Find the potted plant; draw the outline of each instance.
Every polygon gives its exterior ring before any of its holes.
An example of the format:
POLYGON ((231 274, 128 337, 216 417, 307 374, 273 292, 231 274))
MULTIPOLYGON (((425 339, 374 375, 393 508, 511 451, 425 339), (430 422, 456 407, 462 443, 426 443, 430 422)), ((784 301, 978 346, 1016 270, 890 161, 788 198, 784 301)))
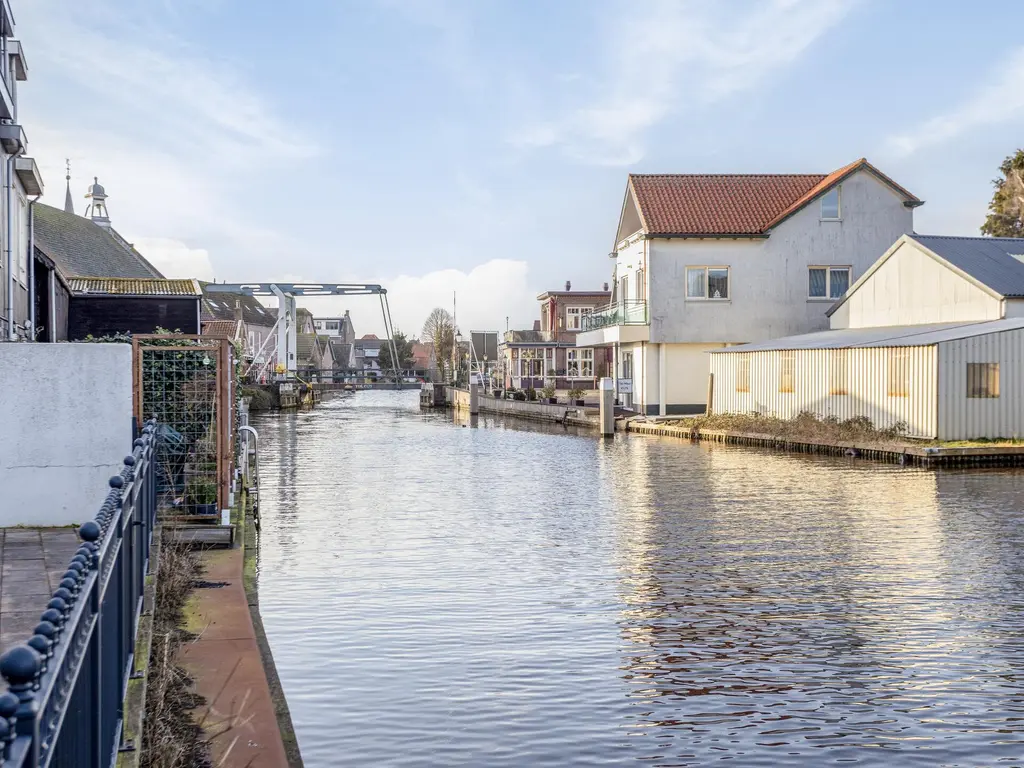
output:
POLYGON ((584 396, 586 391, 581 388, 575 387, 568 391, 568 396, 571 402, 573 402, 576 406, 581 407, 585 405, 584 396))
POLYGON ((532 387, 527 388, 526 392, 526 396, 528 401, 533 402, 537 400, 537 393, 536 389, 532 387))
POLYGON ((193 513, 197 515, 217 515, 217 486, 213 481, 205 478, 194 478, 188 483, 187 497, 193 513))
POLYGON ((557 399, 555 396, 555 389, 554 385, 550 384, 542 388, 542 396, 546 399, 549 404, 557 404, 557 399))
POLYGON ((513 399, 517 401, 526 401, 527 397, 526 392, 518 390, 513 393, 513 399))

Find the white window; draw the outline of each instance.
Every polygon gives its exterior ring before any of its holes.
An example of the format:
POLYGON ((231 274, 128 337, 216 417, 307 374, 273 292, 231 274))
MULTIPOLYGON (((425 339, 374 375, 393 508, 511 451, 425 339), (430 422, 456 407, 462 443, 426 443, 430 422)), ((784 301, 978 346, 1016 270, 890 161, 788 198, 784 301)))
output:
POLYGON ((725 300, 729 299, 729 267, 687 267, 686 272, 687 285, 686 290, 687 299, 725 300))
POLYGON ((795 369, 795 351, 782 351, 780 361, 779 393, 790 393, 794 392, 795 369))
POLYGON ((641 267, 636 273, 636 300, 642 303, 645 299, 645 291, 646 289, 644 271, 641 267))
POLYGON ((841 217, 841 188, 836 186, 824 194, 821 199, 821 207, 820 218, 823 220, 839 220, 841 217))
POLYGON ((248 331, 248 346, 251 351, 256 348, 255 339, 255 331, 248 331))
POLYGON ((848 349, 832 349, 830 355, 830 378, 829 391, 830 395, 848 395, 848 349))
POLYGON ((966 394, 967 398, 998 398, 1000 394, 999 373, 999 363, 967 363, 967 389, 966 394))
POLYGON ((543 377, 544 356, 545 350, 536 348, 520 349, 519 360, 519 373, 520 377, 543 377))
POLYGON ((567 350, 567 376, 571 378, 579 377, 584 378, 592 378, 594 374, 594 352, 592 348, 573 348, 567 350))
POLYGON ((320 330, 322 329, 322 321, 318 320, 314 320, 314 325, 315 329, 320 330))
POLYGON ((339 321, 326 321, 326 330, 339 330, 339 321))
POLYGON ((736 373, 736 392, 745 393, 750 393, 750 353, 739 353, 738 357, 736 373))
POLYGON ((909 348, 890 348, 888 358, 888 395, 894 397, 906 397, 909 393, 909 381, 910 365, 909 348))
POLYGON ((567 330, 580 330, 582 327, 582 320, 583 316, 588 315, 592 313, 592 307, 566 307, 567 330))
POLYGON ((841 298, 849 288, 850 282, 850 266, 839 267, 811 266, 809 270, 808 298, 836 299, 841 298))
POLYGON ((625 304, 628 300, 628 276, 624 276, 620 278, 619 285, 619 299, 622 304, 625 304))

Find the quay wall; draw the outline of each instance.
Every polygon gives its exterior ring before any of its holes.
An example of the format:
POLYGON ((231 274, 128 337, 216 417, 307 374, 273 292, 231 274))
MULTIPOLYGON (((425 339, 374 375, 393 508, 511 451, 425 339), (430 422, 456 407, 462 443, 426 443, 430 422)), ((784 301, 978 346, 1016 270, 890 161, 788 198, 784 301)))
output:
POLYGON ((54 344, 0 343, 0 476, 0 526, 60 526, 80 523, 90 518, 103 497, 109 478, 123 470, 123 460, 132 441, 133 392, 132 375, 132 347, 126 344, 64 343, 54 344))
MULTIPOLYGON (((585 409, 564 404, 554 404, 503 399, 481 393, 479 397, 480 412, 502 415, 536 421, 561 423, 598 429, 599 425, 596 418, 587 414, 585 409)), ((469 411, 469 390, 446 387, 446 401, 449 407, 469 411)))

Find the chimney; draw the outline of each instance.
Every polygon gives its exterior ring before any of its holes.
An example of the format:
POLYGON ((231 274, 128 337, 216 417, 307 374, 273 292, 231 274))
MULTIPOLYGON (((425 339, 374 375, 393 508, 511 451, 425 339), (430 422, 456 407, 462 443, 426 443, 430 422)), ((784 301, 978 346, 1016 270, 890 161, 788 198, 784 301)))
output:
POLYGON ((609 288, 609 286, 608 282, 604 282, 603 286, 603 290, 604 292, 608 292, 609 288))
POLYGON ((243 319, 243 313, 242 306, 240 298, 236 298, 235 303, 234 314, 234 318, 237 323, 243 319))
POLYGON ((571 282, 567 280, 565 284, 565 291, 570 293, 571 289, 571 282))

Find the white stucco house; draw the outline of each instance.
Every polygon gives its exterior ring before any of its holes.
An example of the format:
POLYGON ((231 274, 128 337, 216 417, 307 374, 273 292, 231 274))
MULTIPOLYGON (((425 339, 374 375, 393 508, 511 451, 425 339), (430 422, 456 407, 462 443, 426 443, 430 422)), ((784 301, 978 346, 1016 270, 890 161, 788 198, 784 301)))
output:
POLYGON ((909 436, 945 440, 984 438, 1020 438, 1024 432, 1024 239, 904 235, 876 261, 829 311, 831 329, 718 350, 710 354, 713 385, 711 411, 718 413, 758 413, 791 419, 803 411, 843 420, 864 416, 880 429, 903 423, 909 436))
POLYGON ((647 415, 702 412, 708 400, 709 350, 828 328, 827 310, 900 235, 913 231, 913 210, 923 202, 862 158, 829 174, 629 175, 612 257, 614 289, 611 305, 589 316, 576 344, 582 347, 613 346, 618 390, 621 403, 647 415))

